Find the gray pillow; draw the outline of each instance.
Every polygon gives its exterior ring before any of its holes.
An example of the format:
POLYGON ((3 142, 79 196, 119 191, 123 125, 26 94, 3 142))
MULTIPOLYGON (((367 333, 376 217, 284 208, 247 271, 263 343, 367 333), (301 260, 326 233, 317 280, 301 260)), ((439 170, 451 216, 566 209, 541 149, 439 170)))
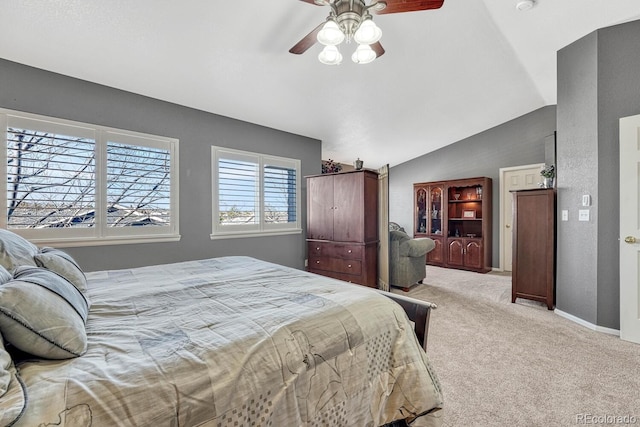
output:
POLYGON ((16 234, 5 229, 0 229, 0 265, 10 271, 16 267, 22 265, 27 265, 34 266, 36 265, 33 257, 38 253, 38 247, 27 240, 16 234))
POLYGON ((26 393, 21 382, 18 377, 16 369, 10 355, 5 349, 2 336, 0 334, 0 401, 2 407, 0 411, 0 425, 5 426, 12 425, 22 414, 25 409, 26 403, 26 393))
POLYGON ((65 359, 80 356, 87 351, 87 340, 85 325, 89 307, 88 301, 80 291, 63 277, 50 270, 36 267, 22 266, 14 270, 14 278, 0 287, 0 329, 6 340, 18 349, 36 356, 51 359, 65 359))
POLYGON ((13 278, 11 274, 2 266, 0 264, 0 285, 5 283, 9 281, 13 278))
POLYGON ((2 336, 0 334, 0 397, 2 397, 7 391, 9 387, 11 379, 11 373, 10 369, 12 368, 13 364, 12 358, 5 348, 2 336))
POLYGON ((53 271, 65 278, 81 291, 85 292, 87 288, 86 276, 74 259, 67 253, 57 249, 46 247, 41 248, 39 253, 34 256, 35 263, 39 266, 53 271))

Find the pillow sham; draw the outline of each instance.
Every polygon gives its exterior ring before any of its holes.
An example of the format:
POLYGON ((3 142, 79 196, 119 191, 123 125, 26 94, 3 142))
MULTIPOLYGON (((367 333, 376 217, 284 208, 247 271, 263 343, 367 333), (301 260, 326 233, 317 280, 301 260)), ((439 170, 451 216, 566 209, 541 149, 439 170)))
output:
POLYGON ((21 416, 25 409, 26 405, 26 394, 22 383, 18 377, 17 371, 9 353, 5 349, 2 336, 0 334, 0 400, 1 404, 0 417, 0 425, 7 426, 11 425, 21 416))
POLYGON ((0 285, 5 283, 9 281, 13 278, 11 274, 2 266, 0 264, 0 285))
POLYGON ((38 267, 22 266, 14 269, 14 278, 0 287, 0 331, 8 342, 20 350, 42 358, 55 359, 65 359, 80 356, 87 351, 87 340, 85 325, 88 314, 89 304, 86 298, 75 286, 53 271, 38 267))
POLYGON ((9 270, 11 270, 20 265, 27 265, 34 266, 36 265, 33 257, 38 253, 38 247, 22 237, 5 229, 0 229, 0 265, 9 270))
POLYGON ((34 257, 36 265, 51 270, 65 278, 81 291, 85 292, 87 288, 86 276, 74 259, 70 255, 63 251, 48 247, 43 247, 34 257))
POLYGON ((0 335, 0 397, 2 397, 8 390, 11 379, 11 374, 10 369, 13 364, 10 354, 6 350, 4 346, 4 342, 1 333, 0 335))

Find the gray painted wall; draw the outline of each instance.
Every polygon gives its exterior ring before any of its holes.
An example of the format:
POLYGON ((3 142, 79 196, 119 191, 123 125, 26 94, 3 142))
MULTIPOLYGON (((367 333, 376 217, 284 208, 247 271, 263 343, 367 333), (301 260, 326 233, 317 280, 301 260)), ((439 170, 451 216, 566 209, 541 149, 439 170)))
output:
MULTIPOLYGON (((123 268, 229 255, 246 255, 297 268, 304 268, 305 249, 304 230, 303 234, 240 239, 210 240, 211 226, 211 160, 210 147, 214 145, 300 159, 303 176, 321 173, 321 141, 240 121, 45 71, 0 59, 0 107, 122 129, 176 138, 180 140, 179 164, 180 176, 180 232, 182 237, 180 242, 65 248, 87 271, 116 268, 123 268)), ((302 225, 306 227, 306 182, 302 178, 302 225)))
POLYGON ((558 223, 557 308, 597 325, 619 330, 619 192, 619 118, 640 114, 640 49, 640 20, 595 31, 558 52, 558 134, 557 138, 558 172, 558 209, 568 209, 571 221, 558 223), (590 222, 577 222, 577 214, 582 194, 592 195, 591 218, 590 222))
POLYGON ((492 263, 494 267, 499 267, 499 207, 500 203, 499 184, 499 168, 540 163, 544 163, 550 140, 556 129, 556 106, 547 106, 488 130, 397 166, 390 169, 389 177, 390 183, 390 220, 398 223, 408 230, 412 230, 413 216, 413 183, 484 176, 493 178, 493 197, 492 201, 493 213, 493 248, 492 263))

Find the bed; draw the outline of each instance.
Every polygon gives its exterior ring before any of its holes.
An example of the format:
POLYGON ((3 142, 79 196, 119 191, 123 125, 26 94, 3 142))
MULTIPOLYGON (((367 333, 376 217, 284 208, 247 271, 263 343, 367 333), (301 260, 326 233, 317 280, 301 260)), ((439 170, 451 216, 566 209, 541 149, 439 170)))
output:
MULTIPOLYGON (((443 404, 439 382, 402 306, 415 310, 422 305, 401 296, 398 304, 382 292, 243 256, 224 257, 129 269, 86 273, 85 280, 73 271, 73 260, 59 250, 26 248, 48 256, 29 266, 17 266, 11 258, 0 288, 0 328, 7 350, 0 351, 1 379, 9 377, 3 388, 0 380, 1 425, 36 426, 380 426, 400 422, 418 426, 439 426, 443 404), (14 287, 43 290, 39 275, 53 273, 70 281, 87 302, 86 319, 61 328, 31 324, 6 301, 16 299, 14 287), (41 339, 53 328, 63 337, 46 338, 27 353, 23 337, 32 333, 31 341, 41 339), (65 258, 65 268, 59 268, 60 258, 52 264, 51 257, 65 258)), ((43 313, 39 299, 33 297, 27 308, 43 313)), ((56 293, 56 302, 65 291, 45 289, 45 294, 56 293)), ((71 315, 82 318, 82 309, 72 309, 71 315)), ((415 325, 425 338, 425 325, 415 325)))

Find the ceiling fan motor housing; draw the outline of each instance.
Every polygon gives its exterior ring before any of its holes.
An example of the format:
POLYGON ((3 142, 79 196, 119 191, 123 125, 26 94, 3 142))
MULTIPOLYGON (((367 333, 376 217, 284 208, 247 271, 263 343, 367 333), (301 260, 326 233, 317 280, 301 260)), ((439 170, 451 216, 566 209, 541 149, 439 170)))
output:
POLYGON ((358 28, 366 11, 366 6, 363 0, 339 0, 332 4, 336 21, 347 37, 347 41, 351 41, 353 35, 358 28))

